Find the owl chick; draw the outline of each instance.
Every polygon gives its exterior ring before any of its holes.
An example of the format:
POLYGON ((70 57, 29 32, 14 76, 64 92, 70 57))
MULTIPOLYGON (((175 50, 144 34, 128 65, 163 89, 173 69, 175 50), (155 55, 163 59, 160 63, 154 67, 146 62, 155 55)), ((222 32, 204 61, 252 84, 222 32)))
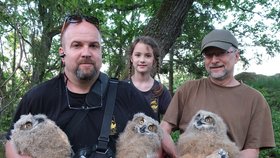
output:
POLYGON ((180 158, 237 158, 239 155, 239 150, 235 143, 230 140, 227 135, 227 125, 223 122, 222 118, 215 114, 211 112, 201 110, 196 113, 187 127, 184 133, 179 137, 177 146, 179 155, 180 158))
POLYGON ((14 124, 14 128, 11 132, 11 142, 13 143, 19 154, 29 155, 33 158, 70 158, 72 153, 71 146, 68 139, 66 135, 54 122, 47 118, 47 116, 42 114, 34 115, 29 114, 27 115, 22 115, 18 121, 14 124))
POLYGON ((138 113, 136 114, 135 114, 132 120, 128 122, 124 131, 120 135, 116 145, 116 158, 155 158, 157 157, 157 153, 161 147, 161 141, 163 137, 162 130, 158 123, 159 122, 147 116, 143 113, 138 113))

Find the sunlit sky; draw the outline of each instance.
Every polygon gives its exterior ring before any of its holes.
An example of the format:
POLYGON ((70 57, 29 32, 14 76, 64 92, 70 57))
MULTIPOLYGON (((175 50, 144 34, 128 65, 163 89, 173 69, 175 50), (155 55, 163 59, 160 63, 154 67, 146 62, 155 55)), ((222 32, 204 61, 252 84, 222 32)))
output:
POLYGON ((237 74, 241 72, 255 72, 257 74, 261 74, 269 76, 274 75, 278 73, 280 73, 280 54, 279 54, 274 57, 269 57, 267 56, 263 58, 263 60, 262 64, 258 65, 257 65, 255 61, 251 61, 250 64, 250 65, 247 70, 242 69, 241 62, 238 63, 235 68, 235 74, 237 74))
MULTIPOLYGON (((264 48, 257 48, 257 46, 253 46, 253 48, 241 48, 244 52, 244 54, 245 58, 250 60, 249 63, 250 65, 245 69, 242 68, 242 62, 240 61, 235 67, 235 72, 233 73, 237 74, 241 72, 253 72, 257 74, 261 74, 269 76, 274 75, 278 73, 280 73, 280 52, 275 52, 275 56, 274 57, 268 56, 264 48), (254 54, 253 52, 255 51, 262 52, 262 59, 261 57, 262 63, 257 65, 257 61, 253 59, 254 54)), ((221 22, 214 22, 214 25, 216 29, 221 29, 232 21, 235 17, 229 12, 227 14, 228 17, 225 21, 221 22)), ((258 21, 263 20, 268 26, 272 26, 270 21, 266 19, 264 19, 258 15, 257 15, 252 18, 252 20, 247 24, 252 24, 257 22, 258 21)), ((255 10, 262 12, 263 9, 259 6, 260 7, 255 10)), ((280 39, 280 32, 277 32, 276 37, 280 39)), ((263 31, 269 34, 270 33, 269 29, 263 31)), ((245 41, 249 40, 249 44, 251 39, 246 39, 244 36, 245 41)), ((240 42, 241 42, 241 39, 236 39, 240 42)))

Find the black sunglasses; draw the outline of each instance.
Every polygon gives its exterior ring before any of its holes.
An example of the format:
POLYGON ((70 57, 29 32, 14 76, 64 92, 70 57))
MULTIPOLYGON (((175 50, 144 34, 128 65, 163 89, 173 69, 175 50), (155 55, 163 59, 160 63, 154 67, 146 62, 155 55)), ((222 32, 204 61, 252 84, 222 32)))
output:
POLYGON ((219 57, 223 57, 231 53, 233 53, 237 51, 239 49, 232 49, 230 48, 229 50, 225 51, 224 50, 211 52, 207 51, 202 52, 202 56, 205 58, 209 59, 213 58, 213 56, 219 57))
POLYGON ((96 27, 99 31, 99 19, 93 16, 88 16, 80 15, 76 14, 78 15, 70 15, 66 16, 65 21, 64 19, 64 23, 61 30, 61 34, 63 34, 68 25, 72 23, 79 23, 83 21, 81 20, 85 20, 90 23, 96 26, 96 27))
POLYGON ((86 99, 84 105, 83 105, 79 107, 72 106, 70 103, 68 88, 66 87, 65 86, 65 90, 67 102, 69 109, 80 110, 88 110, 101 108, 103 105, 103 97, 101 93, 101 95, 97 93, 94 93, 92 92, 86 95, 86 99))

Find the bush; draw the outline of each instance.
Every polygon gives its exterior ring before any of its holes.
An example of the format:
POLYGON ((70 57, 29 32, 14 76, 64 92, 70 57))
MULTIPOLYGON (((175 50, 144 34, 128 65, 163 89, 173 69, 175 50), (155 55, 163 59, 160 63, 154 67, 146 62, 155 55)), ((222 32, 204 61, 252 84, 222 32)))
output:
POLYGON ((272 149, 265 150, 261 151, 260 156, 260 158, 269 158, 267 157, 275 158, 279 158, 280 156, 280 113, 279 109, 277 109, 274 107, 271 108, 272 114, 272 120, 274 131, 274 135, 276 143, 276 148, 272 149))

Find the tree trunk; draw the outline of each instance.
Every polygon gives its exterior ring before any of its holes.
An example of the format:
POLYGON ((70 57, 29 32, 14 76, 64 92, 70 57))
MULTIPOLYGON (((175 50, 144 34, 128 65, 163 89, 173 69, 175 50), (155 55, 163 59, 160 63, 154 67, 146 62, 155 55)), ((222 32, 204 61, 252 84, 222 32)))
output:
POLYGON ((159 44, 161 48, 161 59, 163 59, 165 55, 169 52, 170 47, 175 43, 177 37, 181 35, 184 22, 188 12, 192 5, 194 1, 195 0, 163 0, 162 4, 155 17, 153 17, 146 27, 144 31, 144 34, 152 37, 156 39, 159 44))
POLYGON ((38 38, 41 40, 37 40, 38 37, 34 37, 37 38, 33 40, 32 45, 32 49, 33 61, 34 63, 31 84, 31 86, 33 86, 41 82, 42 82, 45 77, 47 66, 48 58, 50 54, 50 52, 53 36, 60 32, 55 28, 55 24, 56 22, 54 16, 54 8, 45 4, 43 0, 38 1, 39 20, 41 21, 43 29, 41 38, 38 38))
POLYGON ((174 72, 173 67, 174 63, 173 65, 174 59, 173 61, 174 57, 174 50, 173 48, 170 52, 169 63, 169 70, 168 68, 169 72, 169 77, 168 75, 169 81, 169 91, 172 97, 174 95, 173 82, 174 84, 173 80, 174 78, 173 76, 174 72))

